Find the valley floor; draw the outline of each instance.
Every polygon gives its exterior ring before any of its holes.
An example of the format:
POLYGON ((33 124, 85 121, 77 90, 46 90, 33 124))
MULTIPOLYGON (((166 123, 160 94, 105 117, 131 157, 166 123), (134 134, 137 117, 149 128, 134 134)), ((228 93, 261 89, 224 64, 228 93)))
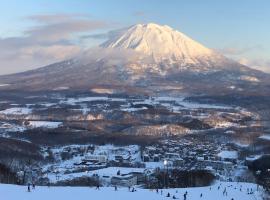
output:
POLYGON ((263 199, 263 189, 254 184, 248 183, 224 182, 217 182, 213 185, 208 187, 189 188, 173 189, 169 189, 163 190, 162 195, 160 189, 158 193, 154 190, 150 190, 137 188, 135 192, 129 192, 127 188, 120 188, 116 191, 111 187, 101 187, 99 191, 94 188, 84 187, 42 187, 38 186, 33 190, 31 192, 27 192, 27 186, 5 185, 4 184, 0 185, 0 189, 1 199, 6 200, 46 200, 48 199, 53 200, 60 199, 69 200, 78 199, 82 200, 86 199, 105 200, 111 199, 120 200, 127 200, 125 199, 134 200, 142 199, 150 200, 154 200, 173 199, 173 195, 178 199, 184 199, 184 193, 187 192, 187 200, 218 200, 258 200, 263 199), (165 197, 169 191, 171 197, 165 197), (225 187, 227 194, 223 194, 225 187), (247 193, 252 191, 252 195, 247 193), (202 197, 199 196, 202 194, 202 197))

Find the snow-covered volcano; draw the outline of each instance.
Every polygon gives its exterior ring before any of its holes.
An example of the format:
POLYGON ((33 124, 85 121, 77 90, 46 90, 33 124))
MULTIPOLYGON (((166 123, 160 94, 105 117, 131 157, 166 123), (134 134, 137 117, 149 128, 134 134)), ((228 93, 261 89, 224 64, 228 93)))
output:
POLYGON ((132 49, 142 54, 143 55, 152 57, 156 62, 166 61, 186 63, 193 64, 212 62, 216 59, 220 59, 223 57, 210 49, 205 47, 201 44, 193 40, 184 34, 180 32, 175 30, 168 26, 164 26, 152 23, 147 24, 139 24, 132 26, 127 29, 122 30, 115 34, 107 41, 100 46, 105 48, 128 49, 132 49))

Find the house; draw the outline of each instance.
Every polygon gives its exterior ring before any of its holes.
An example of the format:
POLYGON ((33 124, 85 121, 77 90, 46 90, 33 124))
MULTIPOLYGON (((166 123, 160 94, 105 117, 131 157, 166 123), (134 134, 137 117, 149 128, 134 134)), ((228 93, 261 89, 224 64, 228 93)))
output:
POLYGON ((173 161, 173 166, 175 167, 179 167, 183 166, 185 162, 182 158, 179 158, 173 161))
POLYGON ((149 155, 145 154, 144 156, 143 154, 143 162, 150 162, 150 158, 149 155))
POLYGON ((159 154, 155 154, 153 158, 153 162, 159 162, 160 160, 160 155, 159 154))
POLYGON ((137 184, 137 176, 135 176, 132 174, 124 174, 126 175, 113 176, 111 179, 111 184, 117 186, 129 187, 133 186, 137 184))

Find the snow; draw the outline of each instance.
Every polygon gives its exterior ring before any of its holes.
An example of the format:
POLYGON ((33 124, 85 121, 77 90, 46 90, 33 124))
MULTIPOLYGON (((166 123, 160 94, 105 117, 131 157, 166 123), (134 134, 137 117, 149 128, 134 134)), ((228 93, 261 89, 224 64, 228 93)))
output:
MULTIPOLYGON (((26 130, 25 127, 21 126, 16 124, 3 122, 2 124, 0 121, 0 130, 4 130, 4 132, 22 132, 26 130)), ((3 137, 3 134, 2 135, 3 137)))
POLYGON ((246 160, 249 161, 254 161, 259 159, 263 156, 261 155, 255 155, 247 157, 246 156, 246 160))
POLYGON ((160 104, 164 106, 164 107, 171 108, 175 111, 179 111, 181 109, 198 109, 202 108, 215 109, 228 109, 232 108, 229 106, 217 105, 209 104, 195 103, 197 102, 187 101, 186 101, 184 96, 177 97, 159 96, 157 97, 153 97, 150 99, 146 99, 142 101, 135 102, 133 103, 134 105, 139 104, 144 104, 155 105, 160 104))
POLYGON ((111 176, 116 176, 118 171, 120 171, 120 174, 127 174, 133 172, 138 172, 142 173, 145 172, 146 169, 144 168, 135 168, 119 167, 107 167, 109 168, 105 168, 93 171, 91 172, 97 174, 102 177, 103 176, 108 176, 113 177, 111 176))
MULTIPOLYGON (((117 176, 117 173, 120 169, 120 173, 123 174, 127 174, 133 172, 138 172, 143 173, 147 169, 143 168, 137 168, 119 167, 106 167, 108 168, 97 169, 99 170, 87 171, 74 173, 70 173, 66 174, 63 170, 61 171, 56 171, 61 174, 55 174, 51 173, 47 175, 47 176, 53 184, 54 183, 61 181, 70 180, 81 177, 91 177, 95 174, 98 174, 101 179, 104 179, 101 177, 108 177, 117 176)), ((75 166, 72 165, 71 164, 69 169, 71 169, 75 166)), ((108 184, 111 182, 107 180, 106 184, 107 183, 108 184)))
POLYGON ((187 63, 199 63, 199 59, 210 57, 216 55, 213 51, 196 42, 182 33, 173 29, 168 26, 164 26, 152 23, 147 24, 138 24, 131 27, 125 30, 120 31, 112 38, 111 38, 100 46, 108 48, 128 49, 132 49, 145 55, 152 56, 155 61, 167 60, 174 61, 184 60, 187 63))
POLYGON ((164 163, 162 162, 144 162, 146 168, 149 169, 153 169, 160 168, 160 169, 164 168, 164 163))
POLYGON ((5 87, 11 85, 9 84, 0 84, 0 87, 5 87))
POLYGON ((240 76, 239 79, 242 80, 252 82, 260 82, 260 81, 257 77, 242 75, 244 76, 240 76))
POLYGON ((140 111, 141 110, 145 110, 148 108, 144 107, 140 107, 142 108, 121 108, 122 111, 131 112, 140 111))
POLYGON ((49 128, 57 128, 62 125, 62 122, 58 122, 44 121, 27 121, 30 123, 26 126, 28 126, 32 128, 42 128, 40 127, 49 128))
POLYGON ((87 97, 72 98, 68 98, 60 100, 59 104, 78 105, 80 104, 81 108, 82 106, 82 111, 85 115, 86 114, 91 111, 85 103, 89 102, 100 101, 105 102, 101 105, 105 107, 111 102, 118 102, 122 105, 121 106, 120 110, 128 112, 134 112, 138 111, 145 110, 148 108, 144 106, 138 107, 134 107, 134 105, 138 105, 143 104, 151 106, 155 106, 158 105, 163 106, 168 109, 173 111, 174 112, 179 112, 180 110, 193 109, 220 109, 224 110, 225 109, 230 109, 233 107, 222 105, 206 104, 193 102, 191 101, 186 101, 184 96, 175 97, 161 96, 157 96, 144 99, 129 99, 113 97, 101 96, 85 96, 87 97))
POLYGON ((230 200, 233 198, 236 200, 262 200, 263 191, 261 187, 259 187, 257 192, 257 187, 255 184, 247 183, 223 182, 216 182, 214 185, 207 187, 188 188, 172 189, 164 189, 162 195, 154 190, 145 189, 137 188, 135 192, 129 192, 127 188, 120 188, 116 191, 111 187, 101 187, 99 191, 94 188, 84 187, 56 187, 36 186, 36 189, 32 190, 31 192, 27 192, 27 186, 22 186, 1 184, 0 189, 1 199, 12 200, 49 200, 57 200, 61 199, 68 200, 81 199, 79 200, 90 199, 107 200, 111 199, 124 200, 128 199, 131 200, 143 199, 152 200, 157 200, 172 199, 172 197, 168 198, 166 196, 168 192, 172 195, 175 195, 179 199, 183 199, 184 192, 187 192, 187 200, 196 200, 200 199, 207 200, 230 200), (222 194, 226 186, 228 196, 222 194), (252 188, 253 194, 247 194, 247 190, 252 188), (200 194, 204 195, 200 198, 200 194), (217 188, 220 186, 220 189, 217 188))
POLYGON ((233 159, 237 159, 238 157, 238 152, 236 151, 222 151, 217 155, 220 157, 226 159, 226 158, 233 159))
POLYGON ((258 138, 266 140, 270 140, 270 134, 266 134, 261 136, 258 138))
POLYGON ((108 101, 125 102, 126 100, 127 99, 119 98, 110 98, 106 96, 94 96, 92 97, 88 97, 72 98, 68 98, 64 100, 61 100, 60 103, 72 105, 76 105, 74 104, 84 102, 101 101, 108 101))
MULTIPOLYGON (((112 167, 106 168, 106 164, 95 166, 98 167, 105 167, 100 170, 90 171, 90 168, 83 168, 84 172, 76 173, 82 169, 82 165, 74 165, 74 163, 81 163, 83 159, 88 159, 89 156, 104 156, 108 160, 115 160, 115 156, 121 156, 124 158, 130 158, 130 162, 136 162, 141 161, 140 156, 139 147, 136 145, 132 145, 117 147, 119 146, 109 145, 95 146, 94 152, 90 151, 86 151, 89 145, 68 145, 66 146, 50 148, 53 153, 56 163, 50 164, 43 166, 43 173, 49 178, 51 182, 55 182, 63 180, 68 180, 73 179, 79 177, 87 176, 91 176, 95 173, 101 173, 101 175, 106 175, 111 176, 111 174, 116 174, 117 170, 122 170, 127 173, 133 171, 141 171, 145 169, 141 168, 138 169, 134 168, 114 168, 112 167), (76 155, 71 158, 67 160, 62 160, 61 156, 61 152, 67 151, 68 150, 76 155), (83 156, 81 153, 77 154, 78 152, 78 148, 79 150, 84 152, 83 156), (57 172, 57 178, 55 172, 57 172)), ((46 156, 46 152, 43 152, 43 155, 46 156)), ((91 164, 91 167, 94 167, 94 164, 91 164)), ((45 147, 44 151, 47 149, 45 147)))
POLYGON ((226 128, 236 126, 238 126, 238 124, 226 121, 224 121, 216 123, 215 128, 226 128))
POLYGON ((14 108, 9 108, 5 110, 0 111, 0 114, 11 115, 25 115, 30 114, 32 113, 32 109, 23 107, 12 107, 14 108))
POLYGON ((99 94, 111 94, 115 93, 115 90, 114 89, 102 88, 94 88, 92 89, 91 90, 91 91, 99 94))
POLYGON ((61 87, 59 87, 52 89, 56 91, 67 90, 69 89, 69 87, 63 86, 61 87))

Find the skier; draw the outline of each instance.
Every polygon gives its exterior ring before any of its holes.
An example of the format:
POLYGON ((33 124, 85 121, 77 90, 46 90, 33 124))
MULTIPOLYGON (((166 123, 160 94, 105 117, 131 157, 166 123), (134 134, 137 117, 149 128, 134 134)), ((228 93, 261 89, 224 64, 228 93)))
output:
POLYGON ((32 189, 35 189, 35 182, 33 182, 32 185, 32 189))
POLYGON ((173 195, 173 199, 178 199, 174 196, 176 195, 173 195))
POLYGON ((117 191, 117 186, 115 186, 115 191, 117 191))
POLYGON ((226 186, 223 192, 223 197, 226 193, 226 186))
POLYGON ((28 183, 28 192, 31 192, 30 185, 30 183, 28 183))
POLYGON ((201 192, 200 197, 201 199, 203 195, 203 194, 201 192))
POLYGON ((184 200, 186 200, 186 198, 187 194, 185 192, 184 194, 184 200))
POLYGON ((170 197, 170 192, 169 194, 168 192, 166 197, 170 197))

